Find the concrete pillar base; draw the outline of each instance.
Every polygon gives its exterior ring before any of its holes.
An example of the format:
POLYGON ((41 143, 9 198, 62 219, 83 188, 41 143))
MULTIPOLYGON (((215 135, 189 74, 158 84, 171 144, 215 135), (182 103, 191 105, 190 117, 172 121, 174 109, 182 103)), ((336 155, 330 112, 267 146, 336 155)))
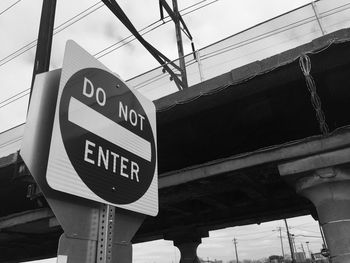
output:
POLYGON ((201 243, 201 238, 204 237, 208 237, 208 231, 200 231, 197 229, 190 228, 188 229, 183 229, 174 233, 170 233, 165 236, 166 241, 167 240, 173 240, 175 246, 179 249, 181 254, 180 263, 200 263, 200 261, 197 255, 197 249, 198 247, 201 243))
POLYGON ((309 176, 303 177, 296 182, 296 188, 297 192, 309 199, 316 207, 320 223, 324 232, 327 244, 330 251, 331 257, 333 263, 341 263, 350 262, 350 170, 331 167, 328 168, 318 169, 309 176))
POLYGON ((176 242, 174 240, 174 245, 180 250, 181 256, 180 263, 200 263, 200 261, 197 255, 197 249, 201 242, 200 238, 199 240, 185 241, 184 243, 176 242))

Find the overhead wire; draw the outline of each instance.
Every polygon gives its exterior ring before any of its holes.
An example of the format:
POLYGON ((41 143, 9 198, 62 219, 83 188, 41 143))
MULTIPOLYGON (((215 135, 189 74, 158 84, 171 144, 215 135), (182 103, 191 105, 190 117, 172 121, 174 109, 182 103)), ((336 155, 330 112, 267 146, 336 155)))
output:
MULTIPOLYGON (((78 22, 87 16, 91 14, 99 9, 104 6, 102 2, 98 2, 93 5, 82 11, 76 15, 70 18, 61 24, 54 28, 53 36, 54 35, 60 33, 60 32, 78 22)), ((34 40, 28 43, 23 46, 0 60, 0 66, 2 66, 8 63, 19 56, 28 51, 37 45, 37 39, 34 40)))
MULTIPOLYGON (((314 17, 312 16, 302 20, 277 28, 262 34, 253 37, 234 44, 225 47, 203 55, 201 57, 202 61, 203 60, 219 55, 240 47, 246 45, 253 43, 261 39, 269 37, 276 34, 277 33, 282 33, 290 29, 290 28, 294 28, 305 25, 305 24, 309 22, 309 20, 314 17)), ((324 18, 330 16, 328 15, 333 15, 342 11, 343 10, 338 10, 333 13, 325 15, 323 15, 324 18)), ((342 6, 340 7, 342 8, 346 6, 350 4, 346 4, 342 6)), ((243 32, 248 30, 250 29, 247 29, 243 31, 243 32)), ((235 35, 242 33, 242 32, 240 32, 235 35)), ((340 8, 335 8, 338 9, 340 8)))
POLYGON ((312 233, 319 234, 320 232, 319 231, 315 231, 303 228, 304 227, 297 227, 293 226, 295 227, 291 227, 291 229, 294 229, 303 231, 312 233))
MULTIPOLYGON (((100 8, 104 6, 104 4, 96 6, 102 2, 98 2, 76 15, 61 24, 54 29, 54 35, 60 32, 66 28, 79 21, 83 18, 92 13, 96 11, 100 8), (91 11, 81 17, 79 16, 90 10, 91 11), (79 18, 71 23, 69 22, 78 17, 79 18), (63 29, 58 29, 63 26, 63 29), (95 9, 91 10, 91 9, 95 7, 95 9), (64 26, 66 24, 68 25, 64 26)), ((37 40, 34 40, 18 50, 0 60, 0 66, 5 64, 36 46, 37 40), (14 54, 16 54, 16 56, 2 63, 2 61, 14 54), (23 49, 25 49, 17 55, 16 53, 23 49)), ((7 103, 5 102, 17 96, 25 91, 22 91, 0 102, 0 109, 4 107, 29 94, 29 93, 16 98, 11 101, 7 103)), ((155 28, 150 28, 151 27, 157 23, 158 23, 162 20, 158 20, 141 29, 140 31, 143 31, 149 28, 149 30, 141 34, 143 35, 148 33, 167 23, 172 20, 168 20, 157 26, 155 28)), ((117 43, 122 43, 126 39, 130 38, 134 35, 131 35, 106 48, 96 53, 94 56, 98 55, 112 46, 119 44, 117 43)), ((135 40, 135 38, 124 43, 120 46, 102 55, 97 57, 97 59, 107 55, 117 49, 135 40)), ((214 0, 207 4, 199 7, 193 10, 191 10, 182 15, 186 15, 198 10, 199 9, 218 1, 219 0, 214 0)), ((179 11, 181 12, 187 10, 209 0, 203 0, 191 5, 179 11)), ((163 19, 167 19, 170 17, 168 16, 163 19)))
MULTIPOLYGON (((68 27, 76 23, 87 16, 104 6, 104 4, 103 3, 99 1, 76 15, 72 17, 55 28, 53 34, 54 35, 62 31, 68 27), (75 20, 72 22, 70 21, 75 20)), ((36 46, 37 39, 28 43, 0 60, 0 66, 2 66, 6 64, 36 46)), ((186 10, 187 10, 204 2, 209 1, 207 0, 203 0, 199 2, 191 5, 187 7, 180 11, 180 12, 186 10)), ((219 0, 214 0, 214 1, 195 9, 191 11, 195 11, 212 3, 217 1, 219 0)), ((160 21, 156 21, 142 30, 143 30, 156 23, 160 21)), ((126 40, 124 39, 112 45, 113 46, 123 41, 125 41, 126 40)), ((107 49, 111 47, 112 46, 110 46, 97 53, 100 53, 107 49)), ((130 41, 117 48, 119 48, 131 42, 132 41, 130 41)), ((187 13, 183 15, 186 15, 191 12, 187 13)), ((127 39, 132 36, 130 36, 126 38, 127 39)), ((109 51, 106 55, 110 53, 109 51)), ((115 50, 114 48, 113 51, 115 50)))
MULTIPOLYGON (((137 89, 141 89, 143 87, 148 85, 148 84, 166 77, 168 76, 162 73, 162 74, 158 74, 158 75, 144 81, 140 83, 138 83, 136 87, 133 88, 137 89)), ((215 0, 208 3, 197 8, 182 14, 182 16, 186 16, 186 15, 198 10, 209 5, 214 3, 218 1, 219 0, 215 0)), ((194 59, 190 59, 192 60, 186 61, 186 66, 192 65, 196 60, 194 59)), ((205 0, 190 6, 180 11, 180 12, 190 8, 194 6, 208 0, 205 0)), ((136 39, 132 39, 121 46, 117 48, 115 48, 117 49, 131 42, 136 39)), ((108 52, 108 54, 115 50, 114 48, 112 51, 108 52)), ((168 22, 167 20, 166 24, 168 22)), ((96 57, 99 58, 101 57, 96 57)), ((171 21, 170 19, 169 21, 171 21)), ((121 41, 123 41, 122 39, 121 41)))
POLYGON ((8 7, 3 10, 0 12, 0 17, 2 15, 13 7, 17 4, 23 0, 19 0, 15 2, 8 7))
MULTIPOLYGON (((225 47, 208 53, 203 55, 202 53, 201 58, 202 62, 203 61, 216 56, 241 47, 246 45, 251 44, 262 39, 272 36, 278 33, 282 33, 290 29, 290 28, 294 28, 303 25, 309 21, 311 17, 304 19, 291 24, 289 24, 262 34, 257 36, 255 36, 234 44, 226 46, 225 47)), ((137 88, 141 88, 148 85, 147 81, 148 82, 151 83, 153 82, 147 80, 142 83, 138 84, 137 88)), ((186 62, 186 66, 190 66, 197 61, 194 60, 186 62)), ((214 65, 210 67, 207 67, 207 69, 218 66, 214 65)), ((243 31, 236 34, 240 34, 245 31, 250 30, 248 29, 243 31)), ((337 10, 336 13, 341 12, 341 10, 337 10)), ((162 79, 161 75, 157 75, 161 77, 158 79, 162 79)), ((341 6, 344 7, 349 4, 345 4, 347 5, 341 6)), ((155 78, 154 76, 153 79, 155 78)))
MULTIPOLYGON (((113 44, 94 54, 95 57, 96 55, 98 59, 104 56, 109 54, 117 49, 118 49, 125 45, 130 43, 136 39, 133 35, 129 35, 129 36, 113 44), (108 49, 117 45, 121 43, 123 43, 122 45, 112 49, 100 56, 98 56, 100 54, 108 49), (123 42, 130 38, 133 38, 127 42, 123 42)), ((138 31, 142 36, 170 22, 171 20, 169 15, 163 18, 163 20, 159 20, 152 23, 138 31), (145 32, 142 32, 153 26, 156 26, 152 28, 145 32), (155 25, 160 22, 162 24, 155 25)), ((182 14, 182 16, 186 16, 186 15, 198 10, 211 4, 218 1, 219 0, 215 0, 208 3, 197 8, 182 14)), ((180 9, 180 13, 192 8, 192 7, 197 6, 202 3, 207 1, 209 0, 203 0, 195 4, 189 6, 181 10, 180 9)))
POLYGON ((322 237, 320 236, 314 236, 308 235, 298 234, 293 236, 298 237, 303 237, 314 238, 318 238, 322 239, 322 237))
POLYGON ((27 92, 31 89, 28 88, 28 89, 22 91, 4 100, 0 102, 0 107, 1 105, 1 104, 5 103, 10 100, 16 97, 25 92, 27 92))
POLYGON ((0 109, 20 99, 30 94, 29 93, 29 92, 31 91, 27 90, 23 91, 19 94, 23 94, 21 95, 17 94, 11 97, 17 97, 12 100, 8 101, 9 99, 4 100, 6 101, 6 100, 9 102, 5 103, 4 101, 0 103, 0 109), (24 91, 28 91, 26 92, 24 91))

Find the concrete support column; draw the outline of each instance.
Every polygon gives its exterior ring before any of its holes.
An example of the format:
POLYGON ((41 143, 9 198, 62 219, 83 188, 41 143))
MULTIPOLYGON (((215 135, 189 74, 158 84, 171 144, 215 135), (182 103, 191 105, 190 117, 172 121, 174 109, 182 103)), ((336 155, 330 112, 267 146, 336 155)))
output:
POLYGON ((342 148, 335 150, 326 152, 316 153, 307 157, 281 164, 278 167, 280 173, 291 185, 295 186, 297 192, 310 200, 315 206, 317 211, 319 222, 322 227, 329 250, 332 261, 332 263, 346 263, 350 262, 350 148, 342 148))
POLYGON ((166 240, 173 240, 175 246, 179 249, 181 256, 179 263, 200 263, 199 259, 197 255, 197 249, 198 247, 201 243, 201 238, 204 237, 208 237, 208 231, 204 231, 196 229, 190 228, 186 229, 188 228, 177 231, 176 233, 168 233, 165 237, 166 240))
POLYGON ((339 168, 332 167, 315 170, 311 175, 299 179, 296 183, 296 188, 297 192, 309 199, 315 206, 317 210, 319 220, 323 230, 327 244, 328 245, 333 263, 341 263, 350 262, 350 171, 347 169, 341 169, 339 168))
POLYGON ((197 240, 178 241, 174 241, 174 245, 179 249, 181 254, 180 263, 200 263, 199 259, 197 255, 197 249, 201 242, 201 239, 199 239, 197 240))

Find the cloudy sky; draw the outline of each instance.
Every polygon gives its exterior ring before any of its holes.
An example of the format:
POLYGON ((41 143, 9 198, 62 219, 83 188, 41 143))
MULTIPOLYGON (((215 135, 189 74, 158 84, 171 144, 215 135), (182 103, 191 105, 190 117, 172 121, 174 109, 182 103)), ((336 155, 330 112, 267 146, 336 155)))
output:
MULTIPOLYGON (((158 66, 157 62, 136 40, 111 52, 111 50, 130 40, 122 40, 131 35, 125 28, 102 3, 96 0, 83 0, 79 1, 57 0, 57 8, 55 26, 59 32, 54 36, 51 63, 51 69, 61 68, 65 44, 68 39, 72 39, 92 54, 95 54, 116 43, 120 43, 98 55, 106 55, 99 59, 108 67, 126 80, 158 66), (89 10, 82 14, 84 18, 78 21, 70 19, 87 9, 89 10), (110 52, 107 56, 105 52, 110 52)), ((28 100, 28 96, 24 96, 9 105, 7 99, 19 94, 16 98, 26 94, 30 86, 35 52, 35 42, 37 35, 42 1, 24 0, 19 1, 11 0, 1 0, 0 5, 0 26, 1 30, 0 71, 1 86, 0 91, 0 132, 8 129, 25 121, 28 100), (16 2, 19 2, 3 14, 2 11, 16 2)), ((223 0, 181 0, 179 4, 179 10, 184 10, 184 18, 194 38, 194 42, 197 49, 201 48, 271 18, 307 3, 310 0, 295 0, 291 1, 283 0, 247 0, 243 1, 223 0)), ((138 30, 159 20, 159 13, 158 0, 124 0, 118 2, 138 30)), ((145 35, 145 38, 172 60, 176 58, 177 51, 175 39, 174 27, 172 23, 167 23, 145 35)), ((184 36, 184 43, 185 53, 189 53, 191 49, 189 40, 184 36)))
MULTIPOLYGON (((35 50, 35 40, 37 35, 42 1, 26 0, 19 1, 11 0, 1 0, 0 7, 1 47, 0 52, 0 132, 4 131, 25 121, 28 98, 25 94, 30 86, 35 50), (9 98, 19 93, 24 96, 12 103, 7 104, 9 98), (13 7, 5 12, 1 12, 15 3, 13 7)), ((179 9, 188 11, 184 19, 194 38, 195 46, 199 49, 276 16, 310 2, 309 0, 247 0, 243 1, 225 0, 179 0, 179 9)), ((130 34, 118 20, 97 0, 82 0, 78 1, 58 0, 57 7, 55 26, 59 32, 54 37, 50 69, 61 68, 65 42, 69 39, 73 39, 90 53, 103 55, 107 52, 98 53, 117 42, 116 48, 131 39, 125 40, 130 34), (71 18, 87 9, 93 12, 77 22, 72 23, 71 18)), ((281 254, 281 246, 276 229, 281 225, 285 253, 289 253, 284 226, 282 220, 258 225, 230 228, 211 232, 209 238, 204 239, 198 250, 199 256, 203 258, 229 260, 234 258, 232 238, 238 238, 238 251, 240 258, 259 258, 266 257, 272 254, 281 254)), ((157 62, 148 53, 137 41, 133 41, 115 50, 107 49, 108 54, 100 58, 101 62, 126 80, 158 66, 157 62)), ((173 247, 172 243, 164 240, 134 245, 134 262, 140 263, 153 262, 177 262, 179 258, 179 252, 173 247)), ((159 20, 158 0, 120 0, 119 3, 136 27, 140 29, 159 20)), ((310 217, 290 219, 291 230, 296 236, 296 245, 299 250, 301 243, 307 251, 305 241, 309 241, 311 251, 319 251, 321 242, 317 223, 310 217)), ((173 23, 167 23, 145 35, 145 38, 163 53, 171 59, 175 59, 177 53, 173 23)), ((186 54, 190 52, 190 43, 184 35, 184 45, 186 54)), ((48 260, 44 262, 54 262, 54 260, 48 260)))

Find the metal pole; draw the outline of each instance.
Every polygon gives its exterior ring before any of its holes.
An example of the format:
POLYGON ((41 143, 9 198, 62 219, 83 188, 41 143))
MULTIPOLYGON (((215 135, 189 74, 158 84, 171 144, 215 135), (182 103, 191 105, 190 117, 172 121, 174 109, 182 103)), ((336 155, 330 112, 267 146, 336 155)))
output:
POLYGON ((280 238, 282 252, 283 259, 284 257, 285 259, 284 250, 282 238, 281 227, 279 227, 278 230, 279 230, 280 238))
POLYGON ((305 256, 306 258, 306 255, 303 244, 301 242, 301 246, 303 253, 305 256))
POLYGON ((323 28, 319 14, 317 10, 317 8, 314 0, 313 2, 312 0, 311 5, 312 6, 315 16, 315 17, 317 21, 321 31, 322 35, 325 35, 325 32, 323 28))
POLYGON ((43 2, 40 23, 38 37, 36 52, 34 64, 33 71, 31 86, 29 98, 29 104, 30 102, 31 96, 35 78, 36 74, 47 72, 49 69, 51 52, 53 33, 55 16, 56 4, 56 0, 43 0, 43 2))
POLYGON ((236 262, 239 263, 238 256, 237 247, 237 243, 238 243, 236 238, 233 239, 233 240, 235 248, 236 262))
POLYGON ((198 68, 200 77, 200 81, 203 82, 205 80, 203 74, 202 68, 202 64, 199 50, 198 50, 196 51, 195 51, 197 63, 198 63, 198 68))
POLYGON ((310 258, 312 258, 311 252, 309 246, 309 241, 306 241, 306 243, 309 255, 310 255, 310 258))
POLYGON ((291 237, 289 230, 288 223, 287 225, 287 221, 285 218, 284 220, 287 231, 287 233, 289 244, 291 254, 292 262, 293 263, 295 263, 295 260, 293 247, 291 237))
POLYGON ((179 61, 181 72, 181 76, 184 87, 185 88, 189 87, 188 86, 187 78, 185 61, 184 56, 183 44, 181 32, 180 20, 179 16, 180 16, 178 9, 178 7, 177 0, 172 0, 173 6, 173 10, 175 18, 174 22, 175 24, 176 35, 178 51, 179 61))
POLYGON ((291 234, 291 237, 294 248, 294 252, 297 253, 298 252, 297 249, 295 242, 295 239, 294 234, 291 234))
POLYGON ((323 241, 324 247, 328 249, 328 246, 324 236, 323 230, 319 222, 319 228, 321 235, 323 241))

